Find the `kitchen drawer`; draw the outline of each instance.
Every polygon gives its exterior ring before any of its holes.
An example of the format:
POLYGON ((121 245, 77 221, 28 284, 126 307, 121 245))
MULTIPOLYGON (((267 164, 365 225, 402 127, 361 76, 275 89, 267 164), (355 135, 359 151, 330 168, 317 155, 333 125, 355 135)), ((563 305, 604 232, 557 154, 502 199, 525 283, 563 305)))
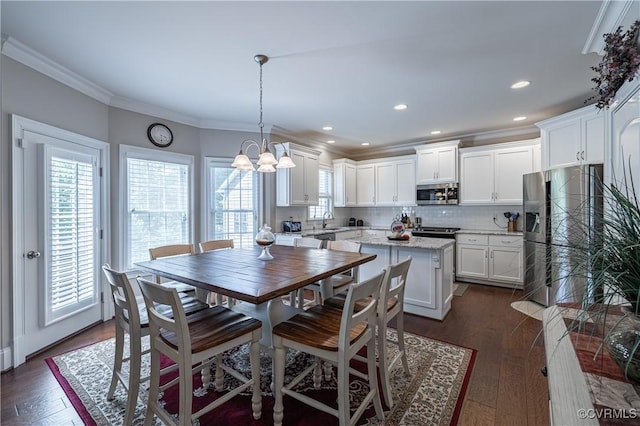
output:
POLYGON ((476 234, 456 234, 456 244, 478 245, 482 245, 486 246, 489 244, 489 240, 488 235, 476 234))
POLYGON ((489 238, 489 245, 493 246, 514 247, 521 248, 523 241, 523 236, 501 235, 490 235, 489 238))

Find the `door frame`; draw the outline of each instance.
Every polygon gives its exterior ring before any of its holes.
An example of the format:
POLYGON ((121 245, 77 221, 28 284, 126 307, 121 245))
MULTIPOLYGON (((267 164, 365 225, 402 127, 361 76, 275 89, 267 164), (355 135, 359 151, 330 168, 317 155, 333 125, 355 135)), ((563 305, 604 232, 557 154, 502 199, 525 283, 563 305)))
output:
MULTIPOLYGON (((109 170, 110 148, 108 143, 17 115, 11 113, 12 191, 12 277, 11 281, 13 310, 12 317, 12 364, 14 368, 26 361, 23 342, 25 323, 25 313, 19 307, 24 306, 25 299, 24 288, 24 257, 25 247, 22 237, 25 227, 22 212, 22 208, 24 204, 23 187, 24 158, 22 144, 25 131, 36 133, 96 149, 100 152, 101 173, 100 226, 102 237, 100 241, 100 255, 98 261, 100 265, 107 263, 110 256, 110 229, 108 225, 110 221, 109 170)), ((101 294, 103 321, 113 316, 112 307, 104 302, 104 297, 106 286, 104 275, 99 273, 99 290, 101 294)))

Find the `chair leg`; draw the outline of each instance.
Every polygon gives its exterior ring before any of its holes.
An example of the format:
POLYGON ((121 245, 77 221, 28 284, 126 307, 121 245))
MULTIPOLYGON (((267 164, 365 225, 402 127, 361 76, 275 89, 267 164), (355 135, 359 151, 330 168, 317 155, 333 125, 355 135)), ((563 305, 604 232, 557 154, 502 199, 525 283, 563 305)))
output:
POLYGON ((379 323, 378 326, 376 342, 378 347, 378 361, 382 391, 385 403, 389 408, 393 408, 393 399, 391 394, 390 375, 388 363, 387 344, 386 330, 387 330, 386 324, 379 323))
POLYGON ((350 425, 350 416, 349 393, 349 361, 343 353, 343 358, 338 362, 337 375, 338 405, 338 418, 340 426, 346 425, 350 425))
POLYGON ((117 386, 119 380, 118 377, 122 370, 122 366, 124 351, 124 330, 116 323, 115 338, 115 346, 114 363, 112 373, 112 377, 109 389, 107 395, 107 400, 110 401, 114 399, 114 393, 117 386))
POLYGON ((273 379, 274 387, 274 399, 273 416, 274 426, 281 426, 283 419, 283 395, 282 388, 284 384, 285 364, 285 348, 283 347, 282 338, 278 336, 274 336, 274 356, 273 365, 274 375, 273 379))
POLYGON ((367 358, 369 385, 370 389, 374 390, 375 394, 373 400, 377 419, 382 422, 384 421, 384 415, 378 386, 376 362, 375 347, 375 337, 374 337, 367 343, 367 358))
POLYGON ((219 392, 223 391, 224 377, 224 371, 222 367, 223 363, 223 358, 221 353, 216 356, 215 369, 215 390, 219 392))
POLYGON ((404 321, 403 310, 401 310, 396 317, 396 325, 398 346, 402 359, 402 363, 406 375, 410 374, 407 356, 405 348, 404 333, 404 321))
POLYGON ((260 381, 260 345, 259 341, 261 334, 259 331, 258 333, 254 333, 254 337, 250 345, 250 359, 252 380, 254 381, 253 385, 252 406, 253 418, 257 420, 261 418, 262 410, 262 401, 260 381))
POLYGON ((158 351, 151 349, 151 364, 150 385, 148 399, 148 403, 144 421, 144 426, 151 426, 154 418, 154 414, 157 409, 158 403, 160 380, 160 354, 158 351))
POLYGON ((187 359, 191 360, 191 352, 188 353, 180 354, 180 359, 178 360, 179 380, 179 417, 178 424, 181 426, 191 425, 193 390, 193 378, 191 361, 187 362, 187 359))
POLYGON ((132 424, 137 404, 141 373, 141 337, 139 332, 133 332, 130 336, 130 345, 129 351, 130 355, 128 388, 127 403, 125 413, 124 425, 132 424))

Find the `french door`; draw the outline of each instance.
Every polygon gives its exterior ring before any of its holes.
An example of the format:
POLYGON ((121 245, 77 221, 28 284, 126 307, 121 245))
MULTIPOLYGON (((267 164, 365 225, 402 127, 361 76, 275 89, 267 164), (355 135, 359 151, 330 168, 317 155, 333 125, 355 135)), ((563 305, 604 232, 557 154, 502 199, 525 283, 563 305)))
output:
POLYGON ((14 349, 14 367, 22 363, 27 356, 103 319, 101 301, 102 283, 101 266, 103 259, 104 183, 100 173, 105 158, 106 144, 15 116, 13 122, 14 144, 13 148, 14 232, 14 349))

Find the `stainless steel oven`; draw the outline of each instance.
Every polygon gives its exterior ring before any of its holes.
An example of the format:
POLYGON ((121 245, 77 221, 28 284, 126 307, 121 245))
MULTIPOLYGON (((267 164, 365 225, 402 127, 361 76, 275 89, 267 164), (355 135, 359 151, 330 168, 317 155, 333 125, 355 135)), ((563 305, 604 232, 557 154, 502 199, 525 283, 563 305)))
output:
POLYGON ((416 201, 418 205, 447 204, 451 204, 453 205, 458 204, 458 183, 447 183, 445 184, 417 185, 416 190, 416 201))

